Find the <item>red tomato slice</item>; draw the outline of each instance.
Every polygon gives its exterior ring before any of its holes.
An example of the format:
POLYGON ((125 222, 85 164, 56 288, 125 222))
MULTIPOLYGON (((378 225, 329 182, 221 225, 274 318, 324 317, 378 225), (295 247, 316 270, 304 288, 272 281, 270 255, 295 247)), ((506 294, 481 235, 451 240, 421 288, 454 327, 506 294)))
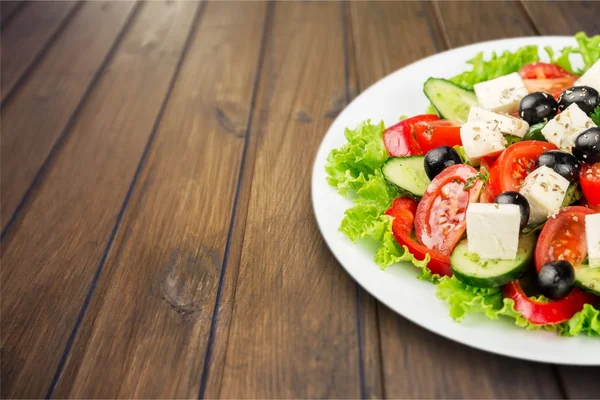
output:
POLYGON ((577 76, 567 76, 565 77, 549 79, 522 79, 529 93, 538 92, 545 92, 551 94, 553 97, 558 98, 562 92, 566 89, 574 86, 575 82, 578 78, 577 76))
POLYGON ((545 79, 560 78, 568 76, 576 76, 556 64, 540 62, 534 62, 524 65, 519 72, 519 73, 523 79, 545 79))
POLYGON ((387 210, 386 215, 392 216, 394 219, 392 227, 393 233, 398 243, 407 247, 413 256, 419 260, 424 260, 427 254, 431 255, 427 267, 433 273, 442 276, 452 276, 449 257, 440 254, 416 242, 411 236, 417 204, 414 200, 406 198, 398 198, 394 200, 391 208, 387 210))
POLYGON ((582 264, 586 257, 587 253, 587 248, 585 232, 585 215, 590 214, 594 214, 594 211, 586 207, 578 206, 570 206, 557 213, 555 217, 551 217, 546 223, 543 228, 538 239, 535 250, 535 262, 538 273, 546 263, 558 260, 565 260, 571 263, 575 269, 582 264))
POLYGON ((550 143, 539 141, 522 141, 512 145, 505 150, 498 158, 491 169, 489 183, 495 193, 499 194, 506 191, 518 191, 522 183, 526 176, 535 169, 535 162, 541 153, 558 148, 550 143))
POLYGON ((514 281, 503 287, 503 293, 504 297, 514 300, 515 304, 515 309, 521 313, 529 322, 540 325, 545 324, 554 324, 563 322, 571 319, 573 315, 580 311, 586 303, 594 303, 597 299, 594 295, 582 291, 578 289, 574 289, 565 297, 557 301, 541 302, 533 300, 526 295, 522 289, 518 281, 514 281))
POLYGON ((460 124, 446 120, 437 120, 435 121, 421 121, 414 124, 414 130, 417 142, 421 148, 425 153, 434 148, 442 146, 448 146, 452 147, 458 145, 463 145, 460 136, 460 124))
POLYGON ((429 114, 425 114, 406 119, 386 129, 383 134, 383 138, 385 146, 390 156, 396 157, 416 155, 422 155, 424 153, 415 139, 414 134, 414 124, 423 121, 428 121, 439 120, 438 115, 429 114))
POLYGON ((480 178, 468 183, 472 185, 470 189, 465 190, 465 183, 477 174, 477 170, 470 166, 463 164, 458 164, 447 168, 434 178, 428 187, 416 210, 415 231, 417 239, 428 248, 436 251, 445 256, 450 256, 456 245, 461 238, 466 228, 466 210, 469 203, 478 201, 483 187, 483 182, 480 178))
POLYGON ((591 207, 595 207, 600 206, 600 163, 597 163, 589 165, 584 165, 580 172, 580 182, 583 194, 588 203, 591 207))

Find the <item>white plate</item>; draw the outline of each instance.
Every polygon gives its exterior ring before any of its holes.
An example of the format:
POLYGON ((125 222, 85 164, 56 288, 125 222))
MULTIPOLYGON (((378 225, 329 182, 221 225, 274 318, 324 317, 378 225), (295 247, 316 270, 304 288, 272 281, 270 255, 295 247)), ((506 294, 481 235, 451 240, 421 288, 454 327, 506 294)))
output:
POLYGON ((458 48, 426 58, 395 72, 374 84, 354 100, 336 119, 325 136, 318 151, 313 171, 312 190, 313 205, 319 227, 332 252, 347 271, 362 287, 394 311, 423 327, 445 337, 475 348, 507 356, 541 362, 577 365, 600 365, 600 340, 586 336, 563 338, 547 331, 527 331, 512 324, 510 320, 493 321, 478 315, 470 315, 460 324, 451 319, 447 305, 435 296, 435 288, 433 284, 416 279, 417 271, 410 265, 396 265, 382 272, 374 262, 372 252, 358 244, 354 244, 338 230, 344 211, 353 204, 327 185, 324 167, 329 151, 345 144, 344 127, 353 127, 361 121, 369 118, 375 122, 384 121, 387 127, 396 122, 401 114, 414 115, 424 113, 428 103, 422 91, 423 82, 430 77, 450 77, 469 69, 465 61, 484 50, 486 57, 493 51, 512 50, 531 43, 540 46, 541 54, 543 46, 549 45, 557 49, 576 43, 569 37, 529 37, 486 42, 458 48))

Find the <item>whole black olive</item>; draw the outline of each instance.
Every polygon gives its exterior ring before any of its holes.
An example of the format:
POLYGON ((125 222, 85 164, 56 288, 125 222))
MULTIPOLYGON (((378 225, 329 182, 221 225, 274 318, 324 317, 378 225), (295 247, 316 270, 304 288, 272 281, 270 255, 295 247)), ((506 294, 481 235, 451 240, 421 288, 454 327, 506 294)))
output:
POLYGON ((509 191, 504 192, 497 196, 494 202, 498 204, 514 204, 519 206, 520 214, 520 228, 521 230, 526 227, 530 216, 530 206, 528 200, 524 196, 517 192, 509 191))
POLYGON ((546 122, 553 118, 558 113, 558 104, 552 95, 544 92, 535 92, 527 95, 522 99, 519 105, 519 115, 530 125, 536 124, 542 122, 546 122))
POLYGON ((554 300, 558 300, 568 295, 571 291, 573 287, 575 279, 575 275, 573 266, 569 262, 562 260, 550 262, 542 267, 538 275, 538 283, 542 294, 548 298, 554 300))
POLYGON ((558 108, 562 111, 572 104, 577 104, 580 109, 588 115, 592 114, 595 108, 600 105, 600 94, 596 89, 586 86, 575 86, 567 89, 563 91, 558 99, 558 108))
POLYGON ((424 165, 425 171, 430 180, 432 180, 446 168, 456 164, 461 164, 462 161, 458 153, 452 148, 448 146, 441 146, 428 151, 424 160, 424 165))
POLYGON ((560 150, 552 150, 543 153, 539 156, 536 162, 536 168, 542 166, 546 166, 552 169, 557 173, 568 180, 572 183, 579 183, 579 173, 581 166, 577 158, 571 154, 560 150))
POLYGON ((593 127, 586 130, 577 136, 574 142, 574 146, 572 149, 573 155, 583 163, 593 163, 600 162, 600 127, 593 127))

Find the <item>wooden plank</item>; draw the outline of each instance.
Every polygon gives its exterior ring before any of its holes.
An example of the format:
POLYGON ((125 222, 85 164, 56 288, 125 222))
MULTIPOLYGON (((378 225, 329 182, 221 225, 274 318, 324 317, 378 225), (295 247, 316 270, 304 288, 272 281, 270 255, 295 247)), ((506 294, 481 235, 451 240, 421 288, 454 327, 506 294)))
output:
POLYGON ((108 398, 189 398, 198 396, 221 267, 223 261, 246 134, 265 18, 267 3, 215 2, 206 5, 198 30, 188 51, 129 207, 91 304, 55 394, 59 397, 108 398))
POLYGON ((522 3, 529 17, 540 34, 545 35, 572 35, 580 31, 584 31, 589 35, 600 34, 600 25, 598 22, 598 15, 600 15, 600 2, 594 1, 526 1, 522 3))
POLYGON ((77 2, 69 1, 36 1, 16 17, 14 23, 4 30, 0 38, 1 54, 1 69, 0 98, 3 103, 8 94, 13 90, 23 75, 35 64, 35 60, 40 60, 44 53, 45 49, 49 46, 56 35, 68 20, 68 18, 76 8, 77 2))
POLYGON ((5 25, 11 20, 13 16, 15 16, 20 9, 26 5, 25 1, 20 0, 18 1, 0 1, 0 21, 1 29, 4 29, 5 25))
MULTIPOLYGON (((324 244, 312 215, 310 199, 310 167, 318 145, 331 122, 330 117, 346 100, 346 82, 344 78, 343 32, 341 22, 341 4, 280 2, 275 4, 273 26, 267 43, 266 58, 257 99, 257 112, 252 124, 249 153, 256 151, 253 174, 245 177, 251 180, 248 211, 239 269, 230 263, 227 278, 237 283, 230 326, 220 326, 214 349, 225 347, 218 342, 228 341, 222 365, 212 365, 211 373, 221 374, 219 396, 223 398, 255 397, 260 398, 343 398, 366 397, 360 371, 356 286, 336 263, 324 244)), ((229 307, 231 303, 223 302, 218 308, 229 307)), ((218 395, 209 390, 205 397, 218 395)))
POLYGON ((15 212, 39 170, 70 121, 77 113, 77 106, 85 99, 86 93, 93 82, 98 71, 125 23, 133 7, 133 2, 86 2, 61 36, 61 40, 55 43, 33 73, 2 109, 1 117, 2 131, 2 140, 0 144, 0 152, 2 161, 0 189, 0 225, 4 234, 7 224, 15 212))
MULTIPOLYGON (((61 370, 61 357, 71 346, 70 336, 74 335, 102 265, 103 258, 116 231, 115 216, 118 221, 129 187, 168 92, 198 5, 194 2, 148 2, 142 6, 103 75, 84 106, 67 139, 54 158, 20 222, 2 246, 2 269, 0 274, 3 291, 1 300, 2 324, 2 394, 7 397, 41 397, 54 385, 53 375, 61 370)), ((126 14, 133 5, 111 2, 107 8, 126 14)), ((86 2, 85 6, 98 4, 96 18, 100 19, 103 4, 86 2)), ((113 15, 111 19, 124 17, 113 15)))
MULTIPOLYGON (((558 397, 560 393, 549 367, 530 364, 485 353, 455 343, 428 332, 397 315, 383 305, 379 305, 378 312, 380 327, 384 390, 385 397, 400 398, 455 398, 558 397), (477 385, 470 384, 469 376, 477 376, 477 385)), ((375 3, 351 2, 359 84, 361 88, 369 86, 384 76, 409 63, 444 49, 447 45, 443 33, 439 29, 442 25, 436 22, 433 10, 415 2, 379 2, 375 3), (402 38, 402 46, 397 45, 398 37, 402 38), (360 60, 371 60, 366 63, 360 60)), ((458 45, 453 33, 451 46, 458 45)))
MULTIPOLYGON (((563 1, 555 2, 545 1, 543 2, 523 2, 524 7, 538 31, 544 35, 572 35, 582 30, 589 35, 600 34, 600 26, 597 21, 600 14, 600 3, 591 1, 579 2, 567 2, 563 1)), ((569 398, 598 398, 598 378, 600 374, 600 367, 581 368, 561 366, 557 368, 561 378, 564 394, 569 398)))
POLYGON ((434 10, 437 15, 447 47, 451 48, 482 41, 514 37, 529 36, 537 34, 517 2, 483 1, 439 1, 434 3, 434 10))

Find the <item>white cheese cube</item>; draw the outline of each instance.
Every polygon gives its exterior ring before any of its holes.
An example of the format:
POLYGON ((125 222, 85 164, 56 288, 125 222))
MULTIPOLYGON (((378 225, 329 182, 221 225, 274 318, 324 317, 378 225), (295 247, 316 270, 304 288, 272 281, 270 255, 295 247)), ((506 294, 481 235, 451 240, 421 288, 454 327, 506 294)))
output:
POLYGON ((593 88, 600 92, 600 60, 595 62, 575 83, 575 86, 588 86, 593 88))
POLYGON ((493 130, 484 122, 467 122, 461 126, 460 133, 462 143, 466 154, 473 165, 478 165, 480 161, 481 157, 498 153, 505 149, 507 142, 503 135, 498 130, 493 130))
POLYGON ((478 107, 471 107, 468 117, 468 122, 484 122, 490 130, 496 130, 505 135, 512 135, 523 138, 529 128, 529 124, 523 119, 513 117, 505 114, 501 114, 478 107))
POLYGON ((541 131, 542 135, 550 142, 554 144, 563 150, 570 152, 574 144, 574 141, 579 134, 589 128, 596 126, 592 119, 588 117, 586 113, 579 108, 577 104, 573 103, 563 111, 547 123, 541 131))
POLYGON ((542 223, 559 210, 565 197, 566 191, 569 185, 569 181, 547 166, 541 166, 535 170, 525 178, 523 185, 519 191, 528 201, 530 205, 530 215, 529 224, 535 224, 542 223))
POLYGON ((518 110, 518 106, 522 98, 528 94, 528 92, 519 74, 515 72, 507 75, 503 76, 484 82, 479 83, 474 85, 474 89, 478 102, 483 108, 498 112, 513 113, 518 110))
POLYGON ((469 253, 477 254, 480 258, 491 259, 515 259, 517 254, 520 228, 520 213, 519 206, 512 204, 469 203, 466 214, 467 226, 468 249, 469 253))
POLYGON ((595 214, 587 215, 586 214, 585 221, 586 238, 588 254, 589 262, 591 267, 600 267, 600 213, 595 214))

